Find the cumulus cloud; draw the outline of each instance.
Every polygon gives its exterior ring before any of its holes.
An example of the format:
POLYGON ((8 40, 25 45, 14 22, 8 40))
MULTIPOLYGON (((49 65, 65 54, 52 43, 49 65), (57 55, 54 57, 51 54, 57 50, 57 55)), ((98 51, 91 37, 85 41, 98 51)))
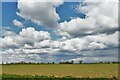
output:
POLYGON ((29 19, 38 24, 43 26, 53 28, 53 27, 56 28, 56 32, 59 36, 64 37, 70 38, 73 37, 79 37, 89 35, 94 35, 103 33, 110 34, 111 34, 118 30, 118 5, 117 0, 116 1, 111 0, 110 2, 108 1, 109 0, 95 2, 93 1, 84 0, 83 4, 81 3, 77 8, 78 12, 81 12, 85 14, 86 15, 85 19, 78 18, 74 18, 71 20, 67 22, 67 21, 60 23, 58 23, 58 21, 60 18, 58 14, 57 12, 56 14, 56 7, 63 4, 63 2, 62 0, 56 1, 58 2, 53 1, 49 2, 45 1, 42 2, 32 1, 31 0, 26 2, 23 0, 19 0, 18 2, 18 6, 19 12, 17 14, 22 17, 26 19, 29 19), (88 4, 84 6, 80 6, 84 4, 88 4))
POLYGON ((18 34, 14 35, 13 34, 12 32, 8 32, 7 33, 10 33, 8 34, 7 35, 6 32, 5 33, 6 35, 4 38, 0 38, 0 42, 2 43, 0 47, 6 48, 7 47, 17 47, 21 48, 20 47, 25 45, 23 44, 31 44, 31 45, 35 42, 43 41, 44 40, 51 39, 50 34, 47 32, 41 31, 37 31, 33 28, 31 27, 29 27, 25 29, 21 29, 23 30, 17 35, 18 34), (11 35, 9 35, 12 33, 12 37, 11 35))
MULTIPOLYGON (((83 60, 83 62, 92 62, 107 61, 118 61, 118 56, 117 51, 119 51, 115 49, 112 49, 108 50, 97 50, 93 51, 95 50, 90 51, 86 51, 80 52, 77 56, 76 54, 72 54, 68 53, 69 54, 64 53, 50 54, 44 54, 46 53, 41 54, 43 53, 39 54, 38 53, 34 54, 36 53, 32 54, 34 53, 30 54, 32 53, 28 54, 27 53, 25 54, 15 53, 15 52, 19 50, 15 50, 14 53, 8 53, 7 51, 5 54, 5 51, 1 53, 3 53, 2 57, 3 55, 2 60, 5 62, 18 62, 22 61, 31 62, 37 63, 35 62, 49 62, 47 61, 52 62, 56 62, 65 61, 69 61, 74 60, 74 62, 79 62, 77 61, 83 60)), ((11 51, 9 50, 9 52, 13 52, 11 51)))
MULTIPOLYGON (((45 31, 38 31, 34 29, 36 28, 30 27, 22 29, 18 34, 17 34, 11 31, 4 31, 3 33, 3 37, 0 38, 0 43, 1 41, 0 47, 4 48, 3 49, 2 53, 4 53, 5 61, 9 60, 12 62, 13 60, 20 61, 24 60, 29 61, 33 61, 33 59, 39 60, 38 61, 38 62, 46 59, 47 60, 61 60, 58 58, 62 56, 62 59, 70 60, 74 60, 77 61, 82 59, 86 62, 93 61, 91 62, 97 61, 101 61, 102 59, 106 61, 116 61, 117 57, 115 56, 117 52, 107 53, 107 50, 105 53, 101 51, 105 49, 111 50, 109 49, 118 47, 118 36, 119 32, 118 27, 118 4, 117 2, 109 3, 108 0, 105 0, 105 2, 89 2, 88 0, 84 0, 84 4, 88 4, 86 5, 81 6, 81 3, 77 8, 78 12, 82 12, 87 16, 83 19, 79 18, 80 17, 74 18, 73 17, 70 21, 66 21, 59 23, 57 22, 60 18, 58 14, 56 12, 56 7, 64 3, 61 0, 57 2, 49 2, 45 1, 41 2, 32 1, 32 0, 26 2, 25 0, 19 0, 18 2, 18 6, 19 12, 18 10, 17 14, 25 19, 28 19, 39 25, 46 26, 44 27, 52 28, 61 38, 56 40, 52 40, 52 38, 49 32, 45 31), (96 51, 96 50, 100 52, 93 52, 92 54, 92 51, 96 51), (108 56, 112 58, 109 60, 108 56), (41 57, 37 55, 42 55, 42 57, 41 57), (75 56, 67 56, 69 55, 73 55, 75 56), (75 55, 80 55, 78 56, 74 57, 76 56, 75 55), (86 51, 86 53, 82 52, 86 51), (55 55, 59 55, 59 57, 58 56, 55 55)), ((21 25, 23 26, 21 22, 20 22, 15 19, 13 22, 14 24, 15 25, 20 27, 21 25)))
POLYGON ((17 35, 15 32, 11 31, 5 31, 7 30, 4 31, 3 29, 2 36, 13 36, 17 35))
POLYGON ((31 42, 37 41, 41 41, 46 39, 50 39, 51 38, 49 33, 44 31, 36 31, 34 28, 30 27, 26 29, 21 29, 23 30, 19 33, 20 37, 22 37, 25 41, 26 43, 26 41, 31 42))
POLYGON ((89 50, 104 49, 114 47, 112 48, 117 47, 118 47, 118 31, 117 31, 114 33, 110 35, 105 34, 93 35, 89 35, 82 38, 75 38, 60 40, 62 39, 58 40, 55 40, 57 41, 52 40, 50 34, 48 32, 40 31, 36 31, 34 28, 30 27, 29 28, 23 29, 22 30, 18 35, 10 36, 5 36, 4 38, 0 38, 1 43, 2 41, 1 47, 6 48, 12 48, 12 47, 16 49, 19 48, 21 49, 18 51, 24 51, 21 53, 53 53, 66 52, 75 53, 77 54, 83 50, 89 50))
POLYGON ((119 32, 117 30, 116 32, 110 35, 104 34, 102 34, 94 36, 87 36, 86 38, 87 42, 93 42, 102 43, 107 46, 110 47, 114 46, 112 47, 118 47, 119 41, 118 40, 118 36, 119 32))
POLYGON ((93 32, 95 21, 91 18, 85 19, 77 18, 75 19, 70 20, 72 21, 67 22, 67 21, 60 23, 59 28, 59 30, 63 33, 64 32, 65 33, 66 31, 67 35, 68 35, 68 34, 75 37, 79 36, 83 36, 92 34, 93 32))
POLYGON ((82 19, 78 17, 79 18, 74 18, 71 20, 67 22, 68 21, 63 22, 59 24, 58 34, 61 36, 65 36, 60 34, 64 34, 63 33, 65 34, 70 35, 73 37, 77 37, 89 35, 93 35, 105 33, 107 34, 111 34, 118 30, 118 2, 117 2, 118 0, 111 2, 107 1, 109 0, 104 0, 104 2, 98 1, 100 2, 96 2, 92 1, 91 2, 88 0, 84 0, 84 2, 80 4, 77 8, 78 12, 81 12, 87 16, 83 19, 82 19))
POLYGON ((8 36, 4 38, 0 38, 1 45, 0 46, 1 47, 3 48, 10 47, 8 48, 12 47, 16 47, 18 45, 15 43, 13 38, 9 36, 8 36))
POLYGON ((74 61, 77 63, 82 60, 84 63, 99 62, 110 62, 117 61, 119 60, 115 57, 109 57, 111 56, 107 57, 84 57, 80 58, 70 59, 69 61, 73 60, 74 61))
POLYGON ((98 22, 96 23, 103 25, 101 26, 115 27, 119 27, 117 26, 118 22, 118 2, 114 2, 114 1, 118 1, 119 0, 114 0, 112 3, 107 0, 106 0, 103 2, 97 2, 91 1, 93 2, 88 2, 88 0, 83 1, 88 5, 84 6, 81 6, 80 4, 79 9, 79 11, 84 13, 89 17, 95 18, 94 19, 98 22), (106 22, 110 22, 111 24, 106 23, 106 22))
POLYGON ((19 12, 17 14, 22 17, 26 19, 30 19, 31 20, 39 25, 41 25, 47 27, 53 28, 53 27, 55 28, 58 24, 58 20, 60 19, 58 14, 56 12, 56 7, 62 4, 63 2, 62 0, 58 0, 58 1, 53 0, 53 2, 47 2, 47 0, 42 2, 40 1, 35 1, 27 0, 29 1, 23 0, 19 0, 18 2, 18 6, 19 12))
POLYGON ((73 38, 68 40, 62 41, 64 44, 61 49, 64 50, 69 50, 76 51, 78 53, 82 50, 90 50, 99 49, 103 49, 113 47, 118 47, 118 32, 116 32, 110 35, 103 34, 97 35, 90 35, 83 38, 73 38))
POLYGON ((35 42, 34 45, 34 47, 39 48, 50 48, 51 46, 51 41, 49 40, 45 40, 40 42, 35 42))
POLYGON ((19 21, 15 19, 14 21, 13 19, 13 24, 18 27, 23 28, 24 27, 22 23, 19 21))

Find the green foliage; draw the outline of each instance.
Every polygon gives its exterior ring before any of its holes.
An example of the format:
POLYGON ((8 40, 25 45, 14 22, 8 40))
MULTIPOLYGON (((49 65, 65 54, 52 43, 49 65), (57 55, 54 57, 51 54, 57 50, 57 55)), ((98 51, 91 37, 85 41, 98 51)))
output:
POLYGON ((80 78, 69 76, 62 77, 48 76, 44 76, 46 75, 41 76, 35 75, 36 76, 26 75, 22 75, 24 76, 18 75, 4 74, 2 74, 2 80, 119 80, 115 77, 111 78, 112 79, 108 78, 88 78, 90 77, 84 78, 80 78))

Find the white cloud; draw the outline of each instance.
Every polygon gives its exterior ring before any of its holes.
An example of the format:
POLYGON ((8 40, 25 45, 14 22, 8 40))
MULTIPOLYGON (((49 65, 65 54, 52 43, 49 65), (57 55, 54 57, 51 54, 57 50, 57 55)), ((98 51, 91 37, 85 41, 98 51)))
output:
POLYGON ((35 42, 34 45, 35 48, 50 48, 51 46, 51 41, 49 40, 45 40, 40 42, 35 42))
POLYGON ((27 49, 29 49, 34 48, 28 44, 24 44, 24 48, 27 49))
POLYGON ((84 57, 80 58, 70 59, 69 61, 73 60, 73 61, 77 63, 82 60, 84 63, 99 62, 108 62, 106 61, 110 62, 117 61, 119 60, 115 57, 84 57))
POLYGON ((56 1, 51 2, 43 1, 45 2, 35 1, 30 1, 32 0, 28 1, 24 0, 19 0, 18 3, 18 5, 19 13, 17 13, 18 15, 26 19, 29 19, 38 24, 43 26, 52 28, 57 26, 58 24, 58 20, 60 19, 58 14, 56 12, 56 7, 62 4, 63 2, 64 1, 60 0, 56 2, 56 1))
MULTIPOLYGON (((88 56, 83 58, 73 59, 76 61, 82 59, 85 61, 94 61, 96 60, 101 61, 99 57, 95 57, 100 55, 102 53, 98 54, 97 53, 93 54, 85 54, 80 52, 88 50, 90 51, 102 49, 106 49, 111 48, 118 47, 118 34, 119 32, 117 28, 118 28, 118 6, 116 2, 114 3, 109 4, 109 2, 87 2, 87 0, 84 1, 89 5, 83 6, 79 5, 78 10, 79 11, 87 15, 88 16, 84 19, 78 18, 74 18, 71 20, 67 22, 67 21, 61 23, 57 23, 60 18, 58 14, 56 12, 56 7, 64 3, 60 0, 59 2, 38 2, 32 1, 28 2, 24 0, 19 0, 18 3, 18 7, 19 11, 17 14, 25 19, 29 19, 39 25, 46 26, 44 27, 57 28, 55 29, 54 29, 59 36, 61 36, 61 38, 57 40, 52 40, 51 37, 50 33, 46 31, 38 31, 31 27, 30 27, 23 29, 17 34, 11 31, 4 31, 3 33, 4 37, 0 38, 0 43, 1 41, 0 47, 3 47, 4 49, 3 53, 8 53, 9 59, 15 58, 14 59, 18 61, 19 61, 23 60, 23 57, 21 57, 20 56, 21 53, 30 55, 28 56, 24 56, 25 61, 25 57, 28 58, 33 58, 33 54, 48 54, 53 55, 61 53, 67 54, 79 54, 83 56, 88 56), (12 54, 14 53, 14 55, 10 57, 9 53, 12 54), (15 54, 19 54, 19 55, 15 57, 15 54), (17 59, 18 57, 22 58, 21 59, 17 59), (92 58, 89 56, 93 56, 92 58)), ((21 27, 24 25, 23 24, 15 19, 13 22, 15 26, 21 27)), ((111 54, 107 55, 110 53, 106 53, 103 55, 111 56, 112 58, 111 54)), ((108 60, 108 57, 103 57, 105 58, 101 58, 101 59, 108 60)), ((117 59, 113 57, 111 60, 115 60, 117 59)))
POLYGON ((52 41, 51 46, 53 49, 59 49, 62 45, 61 41, 52 41))
POLYGON ((23 28, 24 27, 22 23, 19 21, 15 19, 14 21, 13 19, 13 24, 18 27, 23 28))
POLYGON ((118 36, 119 32, 117 30, 116 32, 110 35, 104 34, 96 35, 94 36, 90 35, 92 36, 87 36, 86 39, 88 41, 85 41, 90 43, 93 42, 101 43, 107 46, 108 47, 113 47, 111 46, 116 47, 117 47, 119 43, 118 44, 119 40, 118 42, 118 36))
POLYGON ((67 21, 60 23, 58 31, 59 30, 60 30, 62 34, 64 32, 65 33, 66 31, 67 35, 68 35, 68 34, 72 36, 83 36, 88 35, 93 33, 95 25, 95 20, 94 20, 91 18, 84 19, 78 18, 74 19, 70 20, 72 21, 66 22, 67 21))
POLYGON ((84 6, 80 6, 79 9, 79 11, 85 13, 88 17, 92 17, 95 21, 96 19, 96 24, 99 26, 103 26, 104 29, 104 27, 107 28, 114 28, 118 27, 118 2, 117 1, 119 0, 111 0, 114 2, 109 2, 108 0, 104 0, 104 2, 96 2, 92 1, 94 2, 90 2, 87 0, 85 0, 85 3, 88 5, 84 6))
POLYGON ((91 49, 103 49, 107 47, 107 46, 102 43, 99 43, 93 42, 89 44, 88 48, 91 49))
POLYGON ((26 29, 21 29, 23 30, 19 33, 20 37, 22 37, 25 41, 24 42, 28 41, 29 42, 40 41, 44 40, 49 39, 51 38, 49 33, 44 31, 36 31, 34 28, 30 27, 26 29))
POLYGON ((21 49, 30 50, 34 50, 31 52, 35 51, 35 54, 37 49, 40 54, 40 50, 43 49, 43 51, 45 50, 49 52, 49 53, 56 52, 56 53, 59 52, 67 52, 78 53, 82 51, 82 50, 86 50, 103 49, 113 47, 118 47, 118 31, 117 31, 114 33, 109 35, 105 34, 94 35, 90 35, 80 38, 74 38, 61 40, 60 38, 60 40, 56 40, 56 41, 51 40, 50 34, 48 32, 38 31, 37 31, 33 28, 30 27, 26 29, 22 29, 22 30, 18 35, 12 36, 7 36, 3 38, 0 38, 1 43, 2 41, 1 47, 5 48, 9 47, 8 48, 12 47, 16 48, 19 47, 21 49))
POLYGON ((93 35, 89 35, 85 37, 81 38, 74 38, 60 42, 64 44, 64 45, 61 46, 60 49, 63 50, 72 51, 76 53, 77 52, 78 53, 82 50, 87 50, 102 49, 114 47, 118 47, 118 43, 119 45, 118 40, 118 31, 110 35, 105 34, 93 35))
POLYGON ((71 38, 72 37, 69 33, 58 29, 58 30, 55 31, 56 34, 61 37, 71 38))
POLYGON ((82 5, 81 3, 77 8, 78 12, 81 12, 85 14, 86 15, 85 19, 82 19, 78 17, 79 18, 74 18, 71 20, 67 22, 68 21, 63 22, 59 24, 58 33, 60 36, 64 36, 69 35, 73 37, 77 37, 89 35, 93 35, 93 34, 95 35, 104 33, 109 34, 111 34, 118 30, 118 2, 110 2, 106 0, 103 2, 99 1, 101 2, 96 2, 92 1, 90 2, 89 0, 85 0, 83 4, 84 4, 88 4, 84 6, 80 6, 82 5), (65 35, 62 34, 64 33, 65 35))
MULTIPOLYGON (((96 5, 96 2, 119 2, 119 0, 84 0, 84 2, 91 2, 95 2, 96 5)), ((94 4, 95 3, 93 3, 93 4, 94 4)))
POLYGON ((10 31, 4 31, 3 29, 2 36, 13 36, 18 35, 14 32, 10 31))
MULTIPOLYGON (((23 29, 22 30, 18 35, 16 34, 17 35, 12 35, 12 37, 9 33, 9 35, 7 34, 8 35, 3 38, 0 38, 0 42, 2 43, 0 47, 6 48, 7 47, 19 47, 19 48, 23 46, 25 45, 23 44, 31 44, 31 45, 35 42, 39 42, 45 40, 51 39, 50 34, 48 32, 42 31, 37 31, 33 28, 31 27, 27 27, 29 28, 23 29)), ((4 33, 6 34, 6 32, 4 33)))
POLYGON ((64 58, 67 60, 74 60, 76 62, 80 60, 83 60, 85 62, 109 61, 117 61, 117 57, 112 56, 115 55, 117 55, 117 52, 114 52, 118 50, 116 50, 111 53, 111 50, 109 53, 108 51, 104 52, 103 53, 101 49, 99 52, 90 52, 95 50, 93 49, 100 49, 111 48, 111 45, 113 48, 118 46, 118 32, 114 32, 116 33, 109 35, 105 34, 99 35, 91 35, 81 38, 74 38, 67 40, 69 39, 62 40, 58 40, 54 41, 49 39, 45 39, 41 41, 35 40, 34 39, 36 38, 32 38, 33 40, 32 46, 30 43, 25 43, 24 44, 25 40, 21 38, 25 37, 24 38, 27 36, 20 36, 20 34, 16 36, 8 36, 0 40, 0 41, 2 40, 2 44, 5 44, 1 46, 5 47, 4 48, 2 52, 4 54, 3 57, 4 62, 11 62, 28 61, 29 62, 33 61, 37 62, 37 60, 41 60, 41 58, 38 57, 42 55, 43 58, 42 58, 43 61, 47 58, 48 60, 52 58, 54 60, 61 59, 59 58, 64 59, 60 57, 63 55, 67 55, 65 57, 70 55, 81 55, 81 58, 75 58, 72 56, 70 57, 72 58, 64 58), (18 43, 19 44, 19 48, 11 48, 11 46, 16 46, 16 43, 18 47, 18 43), (60 52, 61 54, 55 57, 55 56, 48 57, 47 56, 51 55, 55 55, 59 54, 60 52), (81 52, 84 50, 90 50, 86 52, 81 52), (34 56, 34 54, 39 54, 36 56, 34 56), (46 58, 44 58, 45 56, 46 54, 46 58), (18 39, 19 41, 16 40, 18 39), (8 49, 6 48, 9 47, 8 49))
POLYGON ((79 37, 81 36, 101 34, 102 33, 111 34, 118 30, 118 3, 116 2, 117 0, 115 2, 112 0, 109 2, 110 1, 105 0, 103 3, 102 1, 96 2, 92 1, 90 2, 87 0, 86 0, 83 2, 87 4, 86 6, 81 6, 81 4, 77 7, 78 11, 83 13, 88 16, 84 19, 78 18, 73 18, 71 21, 67 22, 67 21, 60 23, 58 23, 58 21, 60 18, 58 14, 56 12, 56 7, 64 3, 62 2, 64 1, 60 0, 56 2, 52 1, 53 2, 42 1, 44 2, 36 1, 31 1, 31 0, 26 2, 25 0, 19 0, 18 3, 19 12, 17 14, 22 17, 26 19, 29 19, 38 24, 43 26, 53 28, 53 27, 57 29, 56 33, 61 36, 67 37, 68 38, 75 37, 79 37), (114 2, 111 3, 111 1, 112 1, 114 2), (112 4, 109 4, 110 3, 112 4))
POLYGON ((13 38, 9 36, 8 36, 4 38, 0 38, 0 43, 1 41, 0 47, 4 48, 9 47, 17 47, 17 44, 15 43, 13 38))
POLYGON ((22 53, 28 54, 32 54, 30 53, 35 54, 43 54, 48 53, 46 54, 50 53, 50 50, 44 49, 22 49, 22 53))

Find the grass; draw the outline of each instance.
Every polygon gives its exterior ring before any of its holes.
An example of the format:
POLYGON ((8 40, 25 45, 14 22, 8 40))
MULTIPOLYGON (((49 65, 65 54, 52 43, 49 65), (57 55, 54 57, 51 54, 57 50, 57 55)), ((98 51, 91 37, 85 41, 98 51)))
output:
POLYGON ((28 76, 27 75, 35 76, 36 75, 40 76, 44 75, 47 76, 51 76, 55 75, 53 76, 57 77, 72 76, 80 78, 86 77, 85 78, 89 77, 90 78, 112 78, 114 75, 114 77, 118 77, 118 64, 41 64, 37 65, 33 64, 21 64, 17 65, 2 65, 2 69, 4 74, 11 74, 11 75, 13 74, 22 76, 24 75, 28 76))
POLYGON ((20 76, 22 75, 15 75, 3 74, 2 79, 3 80, 117 80, 119 79, 115 77, 111 78, 88 78, 90 77, 84 78, 80 78, 69 76, 62 77, 48 76, 42 76, 34 75, 36 76, 24 75, 20 76))

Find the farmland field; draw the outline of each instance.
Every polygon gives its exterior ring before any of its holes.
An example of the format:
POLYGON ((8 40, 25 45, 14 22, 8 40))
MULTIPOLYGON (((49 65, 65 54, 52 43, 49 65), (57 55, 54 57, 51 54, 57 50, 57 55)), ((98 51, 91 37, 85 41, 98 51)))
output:
POLYGON ((40 75, 51 76, 53 75, 57 77, 69 76, 80 77, 78 78, 87 77, 94 78, 98 77, 97 78, 101 77, 108 78, 112 78, 114 75, 114 77, 118 77, 118 64, 20 64, 18 65, 2 65, 2 68, 3 72, 1 73, 8 74, 24 75, 40 75))

